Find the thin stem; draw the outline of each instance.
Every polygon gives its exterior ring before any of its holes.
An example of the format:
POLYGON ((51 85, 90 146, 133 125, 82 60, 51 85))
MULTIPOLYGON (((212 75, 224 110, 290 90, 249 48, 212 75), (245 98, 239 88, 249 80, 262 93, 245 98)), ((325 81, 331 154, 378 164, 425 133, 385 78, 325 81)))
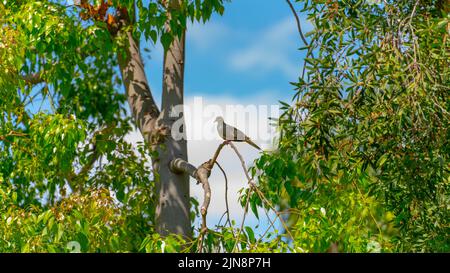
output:
POLYGON ((229 202, 228 199, 228 179, 226 174, 224 170, 220 164, 216 161, 215 162, 215 163, 219 168, 223 174, 224 175, 225 183, 225 195, 226 213, 227 219, 225 223, 228 223, 231 228, 232 226, 230 218, 229 202))
POLYGON ((293 5, 290 0, 286 0, 295 18, 297 24, 298 32, 302 40, 305 45, 305 46, 309 46, 309 43, 307 42, 302 30, 301 23, 297 13, 293 5))
POLYGON ((286 0, 295 18, 298 30, 299 36, 300 34, 301 39, 306 47, 308 47, 308 51, 305 58, 303 65, 302 74, 301 78, 304 79, 304 78, 306 71, 306 58, 307 58, 311 55, 313 59, 314 57, 314 55, 312 51, 310 43, 308 43, 303 33, 302 27, 301 26, 301 22, 296 11, 294 6, 290 0, 286 0))
POLYGON ((236 248, 237 248, 238 242, 240 239, 240 234, 241 234, 244 227, 245 222, 248 211, 250 196, 252 192, 253 187, 250 187, 247 194, 246 204, 245 205, 243 217, 238 233, 236 237, 235 238, 235 243, 232 252, 235 252, 236 248))

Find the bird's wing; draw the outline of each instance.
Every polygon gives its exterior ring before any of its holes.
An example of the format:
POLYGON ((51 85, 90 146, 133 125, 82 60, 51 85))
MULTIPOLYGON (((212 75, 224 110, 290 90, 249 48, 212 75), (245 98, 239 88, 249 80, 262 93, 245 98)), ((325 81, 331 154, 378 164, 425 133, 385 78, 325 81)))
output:
POLYGON ((220 136, 225 140, 245 142, 258 149, 258 151, 262 149, 257 145, 247 136, 244 133, 238 129, 223 122, 224 123, 219 123, 217 128, 220 136))
POLYGON ((226 140, 237 141, 244 141, 248 138, 243 132, 236 128, 225 123, 223 123, 223 127, 221 131, 221 137, 226 140))

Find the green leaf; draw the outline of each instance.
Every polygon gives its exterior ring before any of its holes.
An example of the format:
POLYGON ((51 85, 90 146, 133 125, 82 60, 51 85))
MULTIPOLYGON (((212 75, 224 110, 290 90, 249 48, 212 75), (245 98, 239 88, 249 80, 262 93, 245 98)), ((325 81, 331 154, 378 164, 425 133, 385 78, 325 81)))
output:
POLYGON ((245 226, 245 229, 248 237, 251 243, 254 244, 256 241, 253 229, 247 226, 245 226))

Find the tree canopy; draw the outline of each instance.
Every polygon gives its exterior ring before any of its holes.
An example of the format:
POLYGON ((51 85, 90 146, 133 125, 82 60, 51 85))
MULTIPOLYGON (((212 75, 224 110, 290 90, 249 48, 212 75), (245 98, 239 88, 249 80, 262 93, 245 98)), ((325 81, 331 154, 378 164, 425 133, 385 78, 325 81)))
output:
POLYGON ((258 181, 275 203, 285 202, 284 207, 296 210, 290 215, 292 228, 296 232, 295 241, 307 251, 324 251, 335 242, 342 251, 364 251, 371 245, 387 251, 449 251, 448 225, 449 185, 449 116, 450 56, 448 2, 441 1, 301 1, 302 10, 314 24, 315 29, 306 35, 304 76, 295 85, 296 91, 293 105, 286 105, 284 114, 279 121, 281 132, 278 152, 260 157, 255 167, 263 172, 258 181))
POLYGON ((202 168, 211 171, 215 160, 201 166, 194 175, 186 160, 186 143, 175 143, 164 134, 164 126, 172 126, 164 111, 183 99, 184 37, 188 20, 206 23, 212 14, 225 12, 223 0, 51 1, 0 1, 0 252, 179 252, 183 251, 260 252, 449 252, 449 246, 450 120, 450 3, 444 0, 391 1, 357 0, 344 1, 306 0, 286 1, 297 22, 305 56, 297 83, 293 83, 293 101, 283 103, 283 113, 276 123, 280 133, 274 151, 262 153, 248 173, 238 151, 230 144, 241 160, 249 183, 242 192, 241 203, 247 213, 257 214, 260 208, 276 216, 270 221, 281 230, 258 235, 243 222, 227 221, 214 227, 204 224, 200 230, 193 226, 194 219, 206 216, 205 206, 181 190, 169 193, 170 197, 181 198, 181 217, 172 217, 174 222, 164 231, 168 217, 161 195, 167 186, 164 181, 188 183, 188 174, 205 184, 197 172, 202 168), (143 70, 140 49, 140 40, 162 44, 166 52, 173 50, 173 56, 165 55, 162 112, 156 107, 143 70), (134 148, 124 137, 134 130, 139 130, 146 140, 134 148), (178 174, 172 169, 177 151, 181 151, 185 176, 176 178, 178 174), (311 32, 303 33, 299 14, 305 14, 314 27, 311 32), (161 117, 164 122, 161 128, 155 124, 161 117), (183 225, 184 215, 188 222, 188 230, 183 225))

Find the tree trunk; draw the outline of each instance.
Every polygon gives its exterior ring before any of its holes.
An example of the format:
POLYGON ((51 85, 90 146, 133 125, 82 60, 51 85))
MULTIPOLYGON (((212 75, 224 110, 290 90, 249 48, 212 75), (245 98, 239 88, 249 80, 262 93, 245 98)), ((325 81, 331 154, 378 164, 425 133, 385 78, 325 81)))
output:
POLYGON ((170 162, 177 157, 187 161, 187 146, 186 139, 178 140, 172 138, 170 129, 175 121, 185 129, 184 116, 171 116, 171 109, 175 106, 183 105, 184 66, 185 52, 185 35, 175 39, 164 56, 164 69, 162 103, 162 111, 160 112, 153 98, 145 73, 138 42, 133 38, 132 33, 128 31, 127 36, 129 45, 124 48, 126 54, 119 54, 118 58, 129 105, 135 122, 148 145, 158 152, 158 156, 152 158, 156 184, 158 200, 155 216, 156 228, 157 232, 163 236, 170 234, 178 234, 187 238, 191 238, 189 177, 186 173, 176 174, 170 170, 170 162), (165 134, 163 128, 168 128, 165 134))
MULTIPOLYGON (((170 129, 164 140, 164 145, 158 148, 159 156, 157 169, 159 176, 157 187, 159 194, 159 200, 156 212, 156 221, 158 233, 165 235, 172 233, 180 234, 186 237, 191 237, 190 210, 189 176, 185 173, 178 174, 170 171, 170 163, 173 159, 178 158, 187 161, 187 143, 185 138, 179 139, 174 139, 170 129)), ((181 123, 181 131, 185 130, 184 116, 182 111, 176 115, 173 114, 174 107, 179 107, 184 105, 184 98, 183 94, 184 78, 185 45, 185 35, 183 34, 181 38, 175 38, 164 57, 163 85, 162 104, 161 121, 165 127, 171 129, 176 120, 177 124, 176 132, 181 123)))

